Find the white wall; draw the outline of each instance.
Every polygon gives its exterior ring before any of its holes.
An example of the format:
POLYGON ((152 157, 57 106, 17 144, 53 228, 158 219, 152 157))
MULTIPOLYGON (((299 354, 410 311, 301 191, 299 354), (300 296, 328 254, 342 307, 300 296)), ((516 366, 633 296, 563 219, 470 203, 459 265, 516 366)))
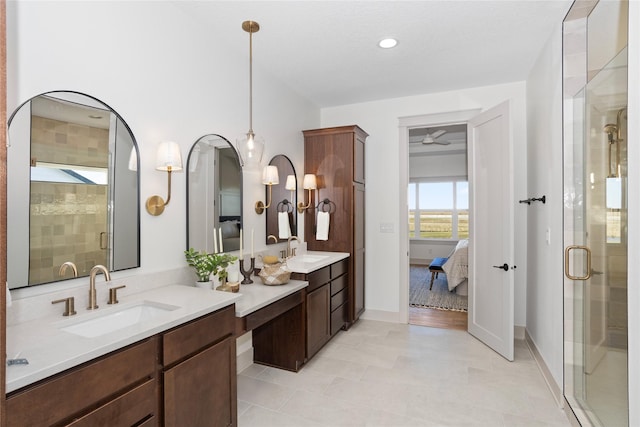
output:
MULTIPOLYGON (((366 287, 365 304, 367 310, 389 313, 388 319, 401 312, 400 302, 398 254, 402 248, 398 233, 399 227, 406 227, 406 217, 400 217, 400 192, 407 189, 400 189, 400 172, 398 118, 403 117, 466 110, 475 108, 488 109, 506 100, 511 100, 514 152, 526 153, 526 123, 525 82, 518 82, 498 85, 370 102, 322 109, 321 126, 333 126, 357 124, 370 134, 366 143, 366 184, 367 190, 366 213, 366 287), (393 224, 395 233, 380 233, 380 224, 393 224)), ((516 205, 516 255, 515 324, 524 327, 526 316, 525 291, 526 263, 526 208, 516 205)), ((527 198, 526 177, 526 154, 516 158, 515 197, 527 198)))
POLYGON ((536 62, 527 81, 527 156, 529 161, 528 178, 528 192, 536 198, 546 194, 546 204, 534 203, 529 208, 527 228, 528 240, 527 309, 526 329, 560 388, 563 383, 563 198, 562 83, 562 32, 560 22, 536 62), (546 241, 547 229, 550 234, 550 242, 546 241))
MULTIPOLYGON (((215 40, 208 29, 194 22, 169 2, 67 2, 61 1, 29 2, 23 1, 7 3, 8 112, 31 97, 50 90, 71 90, 83 92, 98 98, 120 113, 130 126, 140 148, 141 174, 141 268, 136 272, 145 273, 184 266, 186 205, 184 173, 173 173, 172 201, 161 216, 153 217, 144 212, 144 201, 152 194, 166 194, 166 175, 154 170, 155 152, 159 140, 174 140, 181 145, 184 162, 192 144, 203 135, 217 132, 232 141, 248 130, 248 52, 226 52, 224 40, 215 40)), ((265 74, 254 62, 254 130, 265 137, 267 145, 263 163, 267 163, 272 156, 281 153, 291 158, 298 173, 303 173, 303 129, 319 127, 320 109, 296 94, 275 78, 265 74)), ((258 172, 244 173, 244 229, 255 228, 256 250, 264 248, 265 220, 250 207, 265 195, 258 172)), ((225 36, 246 39, 238 24, 238 33, 225 36)))

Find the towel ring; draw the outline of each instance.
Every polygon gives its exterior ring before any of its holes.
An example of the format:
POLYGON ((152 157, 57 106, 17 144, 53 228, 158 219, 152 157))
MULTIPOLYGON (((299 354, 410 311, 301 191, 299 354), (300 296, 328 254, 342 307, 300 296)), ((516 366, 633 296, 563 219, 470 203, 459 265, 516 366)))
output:
POLYGON ((277 211, 279 212, 283 212, 292 213, 294 208, 293 209, 293 204, 286 199, 285 199, 277 204, 277 211))
POLYGON ((328 206, 328 210, 330 214, 335 212, 336 208, 336 207, 335 203, 331 201, 327 198, 325 198, 325 199, 319 202, 316 207, 316 210, 320 212, 328 212, 324 209, 328 206))

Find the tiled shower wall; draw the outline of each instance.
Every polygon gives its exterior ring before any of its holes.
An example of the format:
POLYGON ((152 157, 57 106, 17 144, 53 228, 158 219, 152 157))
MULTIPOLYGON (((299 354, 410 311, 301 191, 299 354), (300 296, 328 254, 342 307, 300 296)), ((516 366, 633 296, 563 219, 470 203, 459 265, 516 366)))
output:
POLYGON ((103 185, 74 184, 41 182, 31 182, 30 265, 29 283, 44 283, 57 280, 60 265, 67 261, 75 261, 80 276, 87 275, 94 265, 107 263, 107 249, 101 249, 101 233, 105 233, 103 243, 106 247, 107 215, 107 187, 103 185))
MULTIPOLYGON (((59 279, 58 272, 60 265, 67 261, 72 261, 77 265, 79 276, 86 275, 95 264, 107 264, 107 215, 108 193, 106 185, 41 182, 31 182, 30 207, 30 251, 29 284, 50 282, 59 279)), ((108 130, 58 121, 34 116, 32 120, 32 133, 31 156, 40 162, 108 168, 108 130)))

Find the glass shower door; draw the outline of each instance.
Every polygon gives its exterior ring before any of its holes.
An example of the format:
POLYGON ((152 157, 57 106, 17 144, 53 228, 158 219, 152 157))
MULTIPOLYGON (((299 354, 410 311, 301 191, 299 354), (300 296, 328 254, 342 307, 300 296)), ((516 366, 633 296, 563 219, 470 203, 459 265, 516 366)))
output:
MULTIPOLYGON (((627 59, 626 38, 621 49, 608 50, 609 57, 604 61, 601 39, 592 36, 598 32, 592 26, 605 22, 605 17, 624 16, 626 2, 616 2, 616 7, 611 9, 612 2, 607 2, 604 10, 598 11, 601 2, 590 12, 584 24, 574 25, 573 30, 582 26, 585 32, 586 54, 585 84, 570 97, 565 94, 565 174, 564 191, 565 227, 565 396, 582 425, 628 426, 627 311, 626 291, 627 283, 627 210, 626 206, 627 148, 627 59), (596 68, 590 55, 600 55, 600 65, 596 68)), ((626 35, 626 27, 621 31, 612 24, 607 31, 626 35)))

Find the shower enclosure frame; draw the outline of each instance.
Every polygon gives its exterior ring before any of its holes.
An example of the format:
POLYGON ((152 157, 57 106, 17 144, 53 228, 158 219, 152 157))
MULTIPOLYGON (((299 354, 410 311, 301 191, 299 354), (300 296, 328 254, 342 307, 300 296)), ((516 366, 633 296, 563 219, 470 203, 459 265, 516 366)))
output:
POLYGON ((563 24, 564 160, 565 248, 565 349, 564 391, 566 402, 582 425, 619 424, 620 418, 607 418, 613 413, 623 413, 624 422, 635 426, 639 420, 636 406, 627 403, 637 401, 638 393, 638 352, 638 318, 638 269, 637 265, 640 235, 632 218, 638 218, 639 206, 637 165, 640 151, 631 141, 638 141, 638 120, 624 120, 625 116, 638 117, 638 92, 638 38, 632 35, 638 33, 638 5, 628 1, 606 2, 598 9, 598 1, 575 1, 563 24), (620 307, 611 308, 611 296, 616 287, 628 290, 626 308, 627 313, 628 350, 615 349, 616 345, 626 347, 626 340, 617 344, 607 334, 612 321, 608 316, 620 312, 620 307), (598 370, 619 356, 614 365, 619 366, 622 359, 627 368, 613 384, 624 397, 618 396, 612 403, 601 397, 606 386, 596 382, 598 370), (616 213, 620 219, 619 237, 606 238, 606 230, 613 228, 607 219, 610 213, 616 213), (611 183, 617 183, 620 196, 617 204, 605 199, 611 183), (629 42, 620 43, 622 32, 629 42), (611 15, 611 6, 619 8, 611 15), (612 347, 615 354, 609 357, 612 347))

